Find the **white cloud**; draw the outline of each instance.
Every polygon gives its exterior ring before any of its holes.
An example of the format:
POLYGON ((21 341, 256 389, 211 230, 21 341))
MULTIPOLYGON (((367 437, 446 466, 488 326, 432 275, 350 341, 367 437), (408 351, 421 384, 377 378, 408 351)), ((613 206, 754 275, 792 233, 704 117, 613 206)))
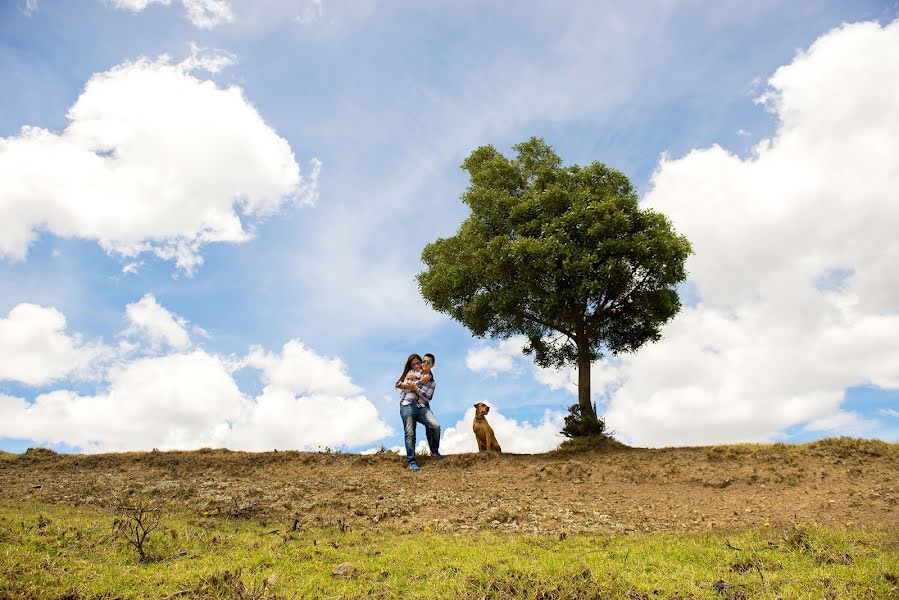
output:
POLYGON ((249 450, 362 446, 395 433, 348 375, 341 359, 322 357, 295 339, 287 342, 279 355, 255 346, 244 360, 209 353, 201 349, 183 351, 190 343, 183 321, 170 313, 149 294, 125 309, 130 323, 157 343, 164 341, 176 351, 161 356, 135 356, 142 348, 125 342, 116 350, 82 344, 79 338, 65 335, 65 317, 56 309, 21 304, 0 322, 0 379, 13 379, 32 384, 45 383, 70 375, 99 358, 118 360, 101 374, 105 377, 93 395, 60 388, 30 400, 0 395, 0 437, 32 439, 42 443, 63 443, 89 452, 106 451, 190 448, 209 446, 249 450), (254 398, 240 391, 232 373, 247 366, 259 369, 266 388, 254 398))
POLYGON ((855 412, 845 411, 840 410, 826 417, 814 420, 805 425, 803 429, 810 432, 827 432, 850 436, 865 437, 880 426, 878 421, 871 419, 867 419, 855 412))
POLYGON ((128 10, 134 12, 139 12, 145 9, 148 5, 156 3, 157 4, 170 5, 171 0, 106 0, 106 2, 118 10, 128 10))
POLYGON ((195 26, 202 29, 210 29, 222 24, 235 21, 235 17, 227 0, 182 0, 187 13, 188 17, 195 26))
POLYGON ((483 346, 469 349, 466 358, 466 366, 471 370, 477 372, 484 372, 495 376, 499 373, 517 370, 516 361, 523 356, 522 351, 527 342, 527 338, 523 336, 514 336, 511 338, 500 341, 497 346, 483 346))
POLYGON ((177 350, 183 350, 191 345, 190 338, 185 328, 187 322, 182 318, 173 315, 158 303, 152 294, 146 294, 139 302, 126 305, 126 316, 131 324, 130 333, 140 333, 146 336, 154 347, 158 347, 164 342, 170 347, 177 350))
MULTIPOLYGON (((182 0, 186 15, 193 25, 201 29, 210 29, 223 24, 235 21, 235 16, 228 0, 182 0)), ((134 12, 141 12, 151 4, 157 3, 167 6, 171 4, 171 0, 105 0, 118 10, 126 10, 134 12)))
POLYGON ((261 346, 254 346, 245 359, 246 364, 261 371, 263 380, 267 384, 298 394, 317 394, 347 396, 359 393, 361 389, 352 383, 346 372, 346 366, 340 358, 323 358, 302 344, 301 340, 293 339, 284 344, 280 355, 265 351, 261 346))
POLYGON ((270 385, 257 397, 250 398, 241 393, 231 375, 232 365, 224 358, 197 349, 193 352, 141 358, 122 364, 110 375, 108 391, 94 395, 82 395, 70 390, 58 390, 39 395, 33 402, 11 397, 0 397, 0 437, 26 438, 49 443, 63 443, 77 447, 86 452, 161 449, 188 449, 209 446, 248 450, 287 449, 312 449, 370 444, 393 433, 393 429, 380 418, 375 407, 362 395, 342 395, 322 393, 295 394, 282 387, 270 385))
POLYGON ((313 204, 319 163, 313 159, 313 174, 304 181, 287 142, 268 127, 237 86, 224 89, 190 74, 191 69, 223 64, 194 54, 184 64, 172 65, 166 56, 154 61, 141 59, 93 76, 68 114, 69 124, 60 135, 38 127, 24 127, 18 136, 0 139, 0 170, 12 174, 0 183, 0 255, 22 260, 40 230, 60 236, 95 240, 106 250, 128 258, 150 251, 190 273, 202 262, 201 247, 212 242, 244 242, 252 236, 241 216, 250 221, 278 212, 286 203, 313 204))
POLYGON ((891 409, 881 409, 877 412, 886 416, 895 418, 899 418, 899 410, 891 409))
POLYGON ((199 70, 203 70, 215 74, 219 73, 226 68, 234 65, 237 61, 237 57, 233 54, 220 49, 213 49, 202 47, 193 42, 190 43, 191 56, 186 59, 178 65, 186 71, 199 70))
POLYGON ((5 410, 7 418, 1 426, 0 436, 24 438, 76 446, 86 451, 125 450, 219 446, 229 430, 228 420, 240 414, 245 404, 245 400, 220 359, 199 350, 191 353, 139 359, 122 366, 111 375, 108 392, 86 397, 66 389, 39 395, 32 404, 15 403, 7 400, 5 410))
POLYGON ((235 423, 224 443, 229 447, 251 450, 262 450, 276 448, 318 449, 325 447, 333 448, 369 444, 393 433, 393 429, 382 420, 373 404, 362 395, 344 396, 317 393, 304 395, 296 395, 284 388, 269 385, 255 400, 251 410, 245 411, 235 423))
POLYGON ((122 269, 123 275, 135 274, 136 275, 144 264, 143 261, 136 261, 134 262, 130 262, 124 265, 122 269))
MULTIPOLYGON (((563 413, 546 410, 541 421, 533 424, 527 421, 519 422, 504 416, 493 406, 486 418, 490 424, 503 451, 513 453, 537 453, 549 451, 557 447, 565 439, 559 434, 564 424, 564 417, 563 413)), ((451 427, 445 428, 442 433, 440 449, 441 453, 448 454, 479 451, 472 427, 475 411, 473 406, 468 408, 461 420, 451 427)))
POLYGON ((643 204, 669 215, 676 229, 691 240, 695 252, 687 267, 702 299, 697 306, 685 309, 665 328, 663 340, 621 360, 624 384, 615 394, 606 413, 608 425, 629 442, 650 445, 710 443, 772 439, 787 427, 806 423, 809 431, 839 430, 864 433, 866 422, 840 409, 846 387, 865 384, 894 389, 899 387, 899 283, 894 272, 899 260, 899 238, 895 234, 899 205, 893 200, 899 181, 895 158, 899 152, 899 21, 883 28, 874 23, 850 24, 828 33, 774 74, 765 100, 781 121, 774 139, 762 141, 746 160, 717 147, 693 151, 679 160, 662 159, 643 204))
POLYGON ((111 350, 100 343, 85 343, 79 334, 71 335, 66 333, 66 317, 54 308, 42 307, 34 304, 22 303, 12 308, 6 318, 0 318, 0 380, 16 381, 29 385, 42 385, 67 376, 89 377, 93 376, 91 372, 96 363, 110 355, 111 350))
MULTIPOLYGON (((860 384, 899 389, 899 280, 894 275, 894 265, 899 263, 899 242, 894 230, 899 220, 899 206, 892 200, 899 183, 894 157, 899 154, 899 22, 884 28, 872 23, 846 26, 827 35, 772 77, 767 101, 781 119, 776 137, 758 144, 754 156, 744 160, 717 147, 693 151, 679 161, 663 157, 643 205, 664 212, 695 246, 687 268, 702 300, 684 310, 665 328, 662 341, 647 345, 637 353, 595 363, 592 368, 592 397, 610 397, 605 414, 608 426, 625 442, 652 446, 775 440, 788 428, 805 424, 806 431, 828 431, 832 433, 896 435, 855 414, 840 410, 846 388, 860 384)), ((535 379, 552 389, 577 394, 577 369, 532 369, 535 379)), ((468 368, 493 360, 509 371, 529 360, 495 346, 469 352, 468 368)))

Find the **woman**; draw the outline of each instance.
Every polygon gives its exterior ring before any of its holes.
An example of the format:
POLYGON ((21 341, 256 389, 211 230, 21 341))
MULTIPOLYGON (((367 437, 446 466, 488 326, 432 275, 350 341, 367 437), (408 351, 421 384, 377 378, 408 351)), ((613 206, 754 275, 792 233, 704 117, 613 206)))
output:
POLYGON ((439 452, 440 433, 441 429, 430 409, 429 404, 437 387, 432 371, 436 358, 431 354, 426 354, 424 360, 417 354, 411 354, 406 361, 402 374, 395 387, 400 390, 400 414, 404 427, 406 455, 410 470, 417 471, 419 467, 415 460, 416 428, 418 423, 422 423, 426 429, 426 435, 431 454, 437 460, 443 459, 439 452))

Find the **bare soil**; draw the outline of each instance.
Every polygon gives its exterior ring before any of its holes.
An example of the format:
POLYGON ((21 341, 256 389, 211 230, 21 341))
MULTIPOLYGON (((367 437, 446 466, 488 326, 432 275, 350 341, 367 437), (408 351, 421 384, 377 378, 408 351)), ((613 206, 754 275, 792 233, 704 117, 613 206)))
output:
POLYGON ((783 525, 795 522, 896 529, 899 525, 899 444, 843 438, 798 445, 776 444, 657 449, 628 448, 614 443, 576 445, 541 455, 483 454, 450 455, 440 462, 422 456, 418 473, 409 472, 401 456, 387 453, 364 455, 336 453, 282 452, 252 453, 205 449, 191 452, 160 452, 89 455, 62 455, 40 448, 0 460, 0 503, 9 504, 32 502, 114 508, 120 498, 138 493, 205 519, 218 516, 306 526, 430 528, 435 531, 495 530, 518 533, 629 532, 638 531, 697 531, 783 525))

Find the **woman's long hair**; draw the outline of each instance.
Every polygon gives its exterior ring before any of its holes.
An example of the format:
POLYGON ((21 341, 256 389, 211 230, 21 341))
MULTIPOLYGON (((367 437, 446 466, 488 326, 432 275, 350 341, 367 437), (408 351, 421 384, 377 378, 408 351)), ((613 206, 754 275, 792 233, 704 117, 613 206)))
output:
POLYGON ((402 373, 400 378, 398 379, 398 383, 403 381, 404 378, 411 368, 411 364, 414 358, 421 361, 421 357, 417 354, 414 353, 409 355, 406 362, 402 373))

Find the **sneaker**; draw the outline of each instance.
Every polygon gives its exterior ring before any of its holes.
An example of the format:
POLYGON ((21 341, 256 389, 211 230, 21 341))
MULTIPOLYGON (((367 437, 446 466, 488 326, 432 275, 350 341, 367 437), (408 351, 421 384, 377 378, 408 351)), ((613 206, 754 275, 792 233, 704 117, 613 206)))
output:
POLYGON ((412 471, 418 471, 420 468, 415 461, 410 461, 409 464, 409 469, 412 471))
POLYGON ((443 455, 438 452, 433 455, 434 460, 438 461, 443 459, 444 457, 443 455))

